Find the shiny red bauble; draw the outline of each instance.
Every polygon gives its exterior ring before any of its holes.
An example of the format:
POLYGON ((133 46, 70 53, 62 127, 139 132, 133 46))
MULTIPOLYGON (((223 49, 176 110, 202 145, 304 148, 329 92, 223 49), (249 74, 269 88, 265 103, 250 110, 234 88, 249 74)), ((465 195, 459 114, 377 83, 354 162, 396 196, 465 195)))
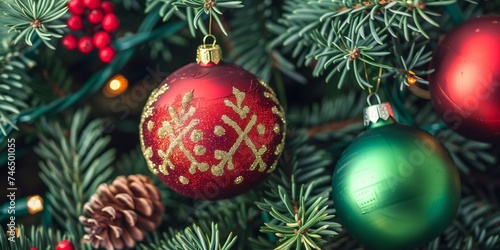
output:
POLYGON ((69 50, 74 50, 77 46, 78 42, 78 38, 74 35, 70 34, 71 35, 67 35, 62 39, 62 43, 65 48, 69 50))
POLYGON ((81 0, 83 1, 83 5, 88 8, 92 10, 95 9, 99 8, 101 1, 102 0, 81 0))
POLYGON ((93 37, 93 42, 96 48, 100 49, 105 47, 109 45, 111 41, 111 36, 108 32, 102 31, 98 31, 93 37))
POLYGON ((110 46, 103 48, 99 50, 99 57, 102 62, 106 63, 110 63, 114 58, 116 54, 116 52, 114 48, 110 46))
POLYGON ((56 250, 75 250, 75 248, 72 242, 68 240, 62 240, 62 241, 58 243, 55 249, 56 250))
POLYGON ((98 9, 93 9, 95 10, 91 10, 88 15, 87 18, 90 23, 95 25, 96 24, 100 23, 102 21, 104 14, 102 10, 98 9))
POLYGON ((140 131, 141 146, 149 168, 154 173, 171 188, 180 193, 193 198, 213 200, 227 198, 240 194, 253 188, 274 170, 284 146, 285 127, 284 112, 271 89, 254 75, 235 64, 221 62, 216 65, 204 66, 194 63, 184 66, 167 77, 151 95, 145 107, 141 118, 140 131))
POLYGON ((105 13, 114 13, 115 11, 115 9, 113 3, 112 3, 108 1, 102 1, 100 5, 100 9, 105 13))
POLYGON ((102 20, 102 27, 105 31, 112 32, 116 31, 119 27, 119 21, 115 14, 109 13, 105 15, 102 20))
POLYGON ((76 15, 82 15, 84 14, 86 9, 84 5, 83 4, 82 0, 72 0, 68 2, 68 11, 73 14, 76 15))
POLYGON ((94 49, 94 45, 93 45, 91 37, 85 36, 78 41, 78 47, 80 51, 81 52, 85 54, 89 53, 94 49))
POLYGON ((435 71, 430 78, 430 87, 432 103, 444 122, 452 129, 458 133, 470 139, 486 142, 496 143, 500 142, 500 16, 484 16, 468 20, 447 34, 436 50, 432 64, 435 71))
POLYGON ((67 25, 70 30, 77 31, 82 29, 83 27, 83 21, 82 17, 78 16, 74 15, 76 16, 71 16, 67 21, 67 25))

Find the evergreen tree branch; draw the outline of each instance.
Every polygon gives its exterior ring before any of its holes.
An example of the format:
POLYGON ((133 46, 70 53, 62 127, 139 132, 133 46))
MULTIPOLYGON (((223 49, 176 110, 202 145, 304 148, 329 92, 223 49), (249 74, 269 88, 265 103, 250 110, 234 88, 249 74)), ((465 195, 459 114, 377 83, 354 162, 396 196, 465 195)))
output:
POLYGON ((81 239, 84 234, 82 226, 77 219, 83 212, 83 205, 95 191, 98 185, 110 180, 112 169, 110 165, 114 159, 114 150, 105 150, 111 138, 102 136, 103 130, 102 121, 96 119, 84 126, 89 110, 88 108, 75 112, 71 119, 71 123, 62 125, 54 121, 50 122, 42 119, 42 128, 46 129, 40 136, 40 143, 34 150, 44 160, 39 163, 41 170, 40 177, 49 190, 47 197, 51 205, 48 209, 61 226, 77 239, 81 239))
POLYGON ((54 249, 54 246, 59 242, 64 239, 74 240, 74 238, 62 233, 62 232, 48 228, 39 227, 31 226, 26 229, 23 224, 17 224, 17 234, 12 242, 8 238, 10 234, 6 234, 2 227, 0 227, 0 249, 7 250, 7 249, 14 250, 24 250, 28 249, 37 248, 40 250, 45 250, 54 249))
POLYGON ((4 19, 7 27, 10 27, 10 31, 18 33, 14 39, 14 43, 17 43, 24 38, 25 43, 32 46, 35 35, 37 35, 50 49, 55 49, 53 45, 49 44, 52 38, 58 38, 62 37, 61 33, 66 25, 60 22, 59 18, 63 16, 67 10, 67 1, 61 0, 3 0, 0 4, 0 11, 5 16, 1 19, 4 19))
POLYGON ((229 38, 231 42, 231 50, 229 55, 229 59, 255 74, 262 80, 266 82, 270 82, 274 70, 278 70, 295 81, 301 83, 305 83, 306 79, 296 71, 294 64, 284 56, 284 52, 277 48, 277 44, 273 43, 273 38, 278 35, 284 32, 281 26, 274 24, 278 20, 273 19, 280 14, 271 1, 263 1, 243 0, 245 7, 235 11, 234 17, 229 23, 232 30, 229 38))
POLYGON ((236 244, 232 249, 247 250, 249 244, 248 239, 256 236, 253 230, 262 224, 261 213, 255 204, 255 201, 260 199, 262 192, 259 190, 252 190, 244 194, 230 199, 221 200, 216 202, 206 201, 194 201, 194 206, 182 208, 186 214, 182 217, 187 217, 188 223, 195 223, 204 231, 209 231, 214 221, 220 226, 220 235, 225 238, 232 233, 238 237, 236 244))
POLYGON ((170 234, 164 234, 161 236, 155 235, 156 243, 151 243, 150 245, 140 244, 139 248, 143 250, 151 249, 178 250, 230 250, 235 243, 237 238, 230 234, 225 240, 220 237, 218 226, 217 224, 212 223, 209 233, 204 231, 194 223, 191 227, 184 228, 184 230, 175 232, 171 231, 170 234))
POLYGON ((66 70, 62 61, 56 56, 54 51, 48 50, 37 59, 38 66, 33 69, 37 73, 29 85, 33 91, 33 94, 30 101, 30 106, 35 107, 45 105, 70 94, 70 89, 71 85, 74 81, 71 75, 66 70))
MULTIPOLYGON (((422 44, 418 43, 418 37, 422 36, 428 39, 427 31, 438 25, 436 18, 441 16, 433 10, 440 6, 451 4, 456 1, 431 0, 427 1, 368 1, 355 0, 349 1, 312 1, 288 0, 285 4, 283 17, 278 21, 284 26, 286 31, 275 39, 275 43, 280 43, 285 46, 294 45, 293 55, 299 64, 309 65, 316 60, 313 76, 318 77, 333 65, 332 69, 327 71, 326 81, 338 80, 338 88, 342 87, 348 76, 353 76, 356 81, 361 88, 372 87, 371 79, 376 79, 375 75, 379 68, 383 68, 385 72, 384 77, 393 76, 404 76, 400 82, 407 84, 406 77, 410 71, 417 75, 429 73, 430 71, 416 71, 418 66, 428 62, 432 53, 427 49, 420 49, 422 44), (395 50, 400 50, 397 55, 390 56, 389 48, 396 45, 395 50), (400 43, 409 44, 405 49, 397 48, 400 43)), ((424 79, 418 78, 419 82, 425 83, 424 79)))
POLYGON ((158 11, 158 13, 164 22, 168 21, 171 17, 175 14, 182 19, 187 20, 191 34, 194 38, 195 34, 195 29, 200 29, 204 35, 208 33, 203 23, 203 17, 212 16, 222 32, 227 35, 225 28, 220 19, 223 8, 233 9, 231 8, 243 8, 242 1, 226 0, 147 0, 145 12, 158 11), (185 8, 185 13, 179 12, 179 8, 185 8))
POLYGON ((342 95, 326 96, 320 101, 309 106, 295 106, 291 107, 287 115, 287 126, 294 129, 303 128, 309 128, 308 133, 317 133, 319 127, 332 123, 350 121, 362 118, 362 110, 366 107, 366 103, 358 100, 364 100, 366 96, 364 94, 360 94, 355 91, 350 91, 342 95))
POLYGON ((28 68, 33 67, 34 62, 23 56, 17 49, 9 48, 9 43, 4 39, 0 46, 0 129, 3 135, 7 136, 7 132, 4 126, 8 125, 16 129, 18 128, 10 116, 13 114, 17 114, 21 111, 19 110, 28 108, 27 99, 32 92, 32 89, 25 84, 30 80, 27 72, 28 68))
MULTIPOLYGON (((325 238, 337 235, 341 225, 332 221, 334 211, 331 207, 331 175, 325 169, 333 163, 326 152, 307 144, 308 137, 303 130, 294 132, 287 142, 287 149, 285 157, 291 155, 295 156, 288 162, 281 162, 283 166, 290 169, 279 169, 268 182, 269 190, 265 192, 264 200, 256 203, 259 208, 274 218, 261 227, 261 232, 272 234, 278 237, 280 242, 276 249, 289 249, 293 247, 297 249, 321 249, 320 246, 327 242, 325 238)), ((260 240, 253 240, 253 244, 257 247, 271 244, 260 238, 260 240)))
POLYGON ((451 226, 447 228, 441 237, 440 237, 450 249, 462 249, 466 250, 479 249, 489 250, 490 249, 500 249, 500 227, 498 227, 498 223, 500 223, 500 210, 497 204, 492 204, 483 199, 479 199, 473 195, 470 195, 462 198, 457 217, 451 226))

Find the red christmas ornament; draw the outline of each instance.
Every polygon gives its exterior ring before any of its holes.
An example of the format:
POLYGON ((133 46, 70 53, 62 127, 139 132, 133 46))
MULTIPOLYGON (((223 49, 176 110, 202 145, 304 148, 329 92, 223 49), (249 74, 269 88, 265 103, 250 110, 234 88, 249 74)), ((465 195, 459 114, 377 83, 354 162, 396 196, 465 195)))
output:
POLYGON ((94 49, 94 45, 93 45, 91 37, 85 36, 81 38, 78 43, 78 47, 81 52, 85 54, 89 53, 94 49))
POLYGON ((487 142, 500 142, 500 16, 481 16, 467 21, 450 32, 439 45, 434 55, 433 66, 436 70, 430 77, 430 87, 432 103, 444 122, 459 134, 471 139, 487 142))
POLYGON ((96 48, 100 49, 105 47, 110 44, 111 40, 111 37, 109 33, 104 31, 98 31, 93 37, 93 42, 96 48))
POLYGON ((39 249, 35 247, 31 247, 33 248, 30 248, 30 250, 39 250, 39 249))
POLYGON ((95 9, 96 9, 100 6, 101 0, 81 0, 83 1, 83 5, 88 8, 92 10, 95 9))
POLYGON ((95 10, 91 10, 88 15, 87 18, 90 23, 94 25, 100 23, 102 20, 104 15, 102 10, 98 9, 93 9, 95 10))
POLYGON ((102 27, 105 31, 112 32, 116 31, 119 27, 119 21, 115 14, 109 13, 107 14, 106 14, 102 20, 102 27))
POLYGON ((83 25, 83 19, 79 16, 71 16, 67 21, 67 25, 70 30, 77 31, 82 29, 83 25))
POLYGON ((65 48, 69 50, 74 50, 77 46, 78 42, 78 38, 74 35, 70 34, 68 35, 67 35, 62 39, 62 43, 65 48))
POLYGON ((72 242, 68 240, 62 240, 61 243, 60 241, 56 247, 56 250, 75 250, 75 248, 72 242))
POLYGON ((113 3, 112 3, 108 1, 103 1, 103 3, 102 1, 100 5, 101 11, 102 9, 104 13, 114 13, 115 11, 115 9, 113 3))
POLYGON ((76 15, 83 15, 85 12, 85 7, 82 2, 82 0, 72 0, 68 2, 68 11, 73 14, 76 15))
POLYGON ((218 45, 202 45, 198 50, 198 63, 190 63, 169 75, 151 95, 143 111, 140 128, 142 150, 151 171, 156 174, 171 188, 180 193, 193 198, 215 200, 235 196, 253 188, 274 170, 284 146, 285 128, 284 112, 271 88, 261 81, 254 75, 237 65, 220 61, 220 49, 218 45))
POLYGON ((106 63, 110 63, 114 58, 116 54, 116 53, 113 47, 109 46, 104 48, 103 48, 99 50, 99 57, 102 62, 106 63))

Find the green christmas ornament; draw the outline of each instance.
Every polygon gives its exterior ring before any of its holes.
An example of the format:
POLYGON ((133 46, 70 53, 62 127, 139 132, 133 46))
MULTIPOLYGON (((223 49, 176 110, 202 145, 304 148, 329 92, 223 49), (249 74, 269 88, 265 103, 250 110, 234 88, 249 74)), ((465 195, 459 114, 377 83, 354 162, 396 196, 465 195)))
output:
POLYGON ((439 236, 452 221, 456 214, 460 199, 460 181, 457 169, 450 155, 442 144, 428 133, 414 127, 398 124, 394 121, 391 107, 387 102, 382 104, 372 105, 365 109, 365 125, 370 128, 358 137, 343 153, 335 169, 333 179, 333 198, 338 217, 348 232, 371 249, 389 250, 394 249, 401 250, 412 249, 428 242, 439 236))

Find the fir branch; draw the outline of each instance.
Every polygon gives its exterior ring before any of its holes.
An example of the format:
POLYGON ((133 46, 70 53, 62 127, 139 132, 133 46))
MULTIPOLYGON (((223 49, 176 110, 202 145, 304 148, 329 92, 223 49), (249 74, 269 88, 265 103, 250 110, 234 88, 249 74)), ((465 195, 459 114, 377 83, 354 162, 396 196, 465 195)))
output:
POLYGON ((30 79, 27 72, 27 69, 34 66, 34 62, 25 57, 16 49, 10 48, 6 39, 0 45, 0 129, 3 135, 8 136, 4 126, 8 125, 16 129, 17 127, 9 115, 18 114, 22 108, 23 109, 29 108, 26 100, 32 92, 30 87, 26 86, 26 82, 29 82, 30 79))
POLYGON ((255 74, 262 80, 269 83, 273 73, 273 69, 277 69, 290 78, 297 82, 305 83, 306 79, 296 71, 294 64, 285 57, 283 52, 276 48, 277 44, 273 43, 274 36, 284 33, 283 28, 276 24, 274 18, 279 15, 278 10, 273 6, 271 1, 264 1, 244 0, 243 3, 246 7, 242 8, 235 12, 235 16, 229 23, 232 30, 229 37, 232 48, 228 59, 236 61, 234 62, 255 74))
POLYGON ((394 68, 392 68, 386 73, 380 76, 381 79, 396 78, 400 83, 400 91, 405 86, 418 83, 423 84, 428 84, 428 81, 419 76, 425 76, 435 71, 432 69, 428 69, 420 70, 421 67, 429 63, 432 59, 432 51, 426 51, 428 42, 430 40, 424 40, 417 37, 415 40, 409 43, 404 42, 396 38, 391 38, 393 47, 392 50, 394 56, 399 59, 394 60, 394 68), (417 82, 410 83, 407 81, 412 78, 417 82))
POLYGON ((500 227, 497 226, 500 221, 500 210, 498 206, 479 199, 471 194, 471 196, 463 197, 461 201, 457 217, 451 226, 446 229, 441 238, 447 245, 451 249, 462 249, 466 250, 479 249, 489 250, 490 249, 500 249, 500 227))
POLYGON ((50 44, 51 38, 61 38, 62 29, 67 26, 58 20, 67 12, 67 1, 61 0, 12 0, 4 0, 2 5, 0 2, 0 11, 3 12, 6 25, 10 30, 18 33, 13 43, 18 43, 23 37, 26 44, 32 46, 35 33, 50 49, 55 49, 53 45, 50 44))
MULTIPOLYGON (((351 19, 355 17, 365 16, 364 21, 371 27, 379 26, 375 21, 381 21, 387 28, 391 34, 395 35, 394 31, 390 28, 393 26, 403 29, 405 38, 409 41, 410 31, 419 33, 428 38, 426 31, 422 28, 422 22, 428 23, 439 28, 439 24, 430 17, 440 15, 427 7, 442 6, 452 4, 457 0, 440 0, 414 1, 399 0, 389 1, 378 1, 352 0, 350 1, 344 1, 336 6, 338 9, 334 12, 321 16, 320 20, 331 18, 351 19)), ((371 33, 374 34, 374 29, 371 29, 371 33)), ((380 39, 379 43, 383 42, 380 39)))
POLYGON ((81 239, 84 234, 82 226, 77 219, 83 212, 83 205, 91 196, 99 185, 110 180, 112 169, 110 165, 114 159, 114 150, 105 150, 111 138, 102 136, 103 130, 102 121, 94 120, 83 127, 89 112, 88 108, 76 112, 72 115, 70 124, 66 125, 55 122, 48 122, 43 118, 41 124, 44 134, 40 134, 40 143, 34 150, 44 160, 39 163, 41 170, 40 177, 49 190, 47 198, 52 206, 48 208, 58 222, 72 235, 77 239, 81 239))
POLYGON ((75 238, 63 234, 59 231, 48 228, 39 227, 31 226, 27 229, 21 224, 17 224, 17 235, 15 236, 13 241, 8 240, 9 234, 3 230, 3 227, 0 227, 0 249, 21 250, 31 249, 35 247, 40 250, 45 250, 54 249, 54 246, 59 242, 64 239, 69 239, 73 241, 75 238))
MULTIPOLYGON (((268 183, 269 188, 262 201, 256 203, 259 208, 274 217, 261 228, 261 232, 273 234, 280 238, 280 245, 275 249, 288 249, 294 246, 298 249, 302 247, 309 249, 317 249, 326 242, 325 238, 335 236, 340 229, 340 225, 332 220, 334 211, 331 207, 331 174, 325 169, 333 163, 326 152, 308 144, 308 138, 304 130, 294 131, 288 139, 285 154, 295 156, 288 162, 281 161, 280 167, 290 169, 280 169, 272 175, 268 183)), ((262 239, 252 241, 259 246, 270 244, 262 239)))
POLYGON ((497 159, 491 152, 493 145, 485 143, 470 140, 458 134, 450 129, 446 129, 439 132, 436 136, 445 146, 449 151, 452 156, 454 161, 458 168, 462 173, 469 174, 475 169, 483 172, 487 171, 489 167, 496 167, 497 159))
POLYGON ((291 107, 287 115, 287 126, 290 128, 310 128, 310 134, 318 132, 318 127, 335 122, 341 122, 350 121, 362 118, 362 110, 366 106, 365 102, 359 101, 365 99, 365 95, 357 93, 356 91, 349 91, 348 93, 331 96, 325 96, 320 102, 314 103, 309 106, 295 106, 291 107))
POLYGON ((225 28, 221 21, 221 17, 222 13, 221 8, 243 8, 242 1, 226 0, 147 0, 145 12, 158 11, 160 16, 164 22, 168 21, 175 13, 182 19, 187 19, 187 20, 192 36, 195 36, 195 29, 201 28, 200 29, 204 35, 208 33, 203 23, 203 16, 212 16, 222 32, 227 35, 225 28), (185 8, 185 13, 180 13, 178 8, 185 8))
POLYGON ((321 249, 320 246, 327 242, 322 237, 332 237, 339 234, 334 230, 340 228, 340 224, 330 221, 334 216, 330 214, 326 211, 328 207, 326 204, 328 197, 311 197, 310 194, 313 184, 307 186, 302 185, 298 193, 292 191, 292 196, 289 196, 282 186, 278 186, 278 190, 281 204, 277 206, 274 201, 265 200, 266 205, 260 203, 259 207, 264 211, 269 213, 278 222, 267 223, 261 228, 261 232, 268 233, 272 233, 279 237, 281 244, 275 249, 291 249, 294 245, 297 249, 301 249, 300 244, 306 249, 321 249))
POLYGON ((148 43, 150 50, 149 54, 152 59, 158 59, 161 55, 161 58, 165 61, 169 62, 173 60, 174 59, 172 54, 171 47, 172 45, 176 46, 185 47, 188 42, 185 38, 179 35, 173 35, 163 39, 153 40, 148 43))
MULTIPOLYGON (((363 33, 353 28, 346 28, 349 27, 356 27, 360 22, 359 18, 355 18, 349 26, 345 23, 337 22, 332 28, 332 34, 334 38, 330 37, 326 37, 318 33, 313 36, 319 45, 316 49, 311 52, 318 61, 313 73, 316 77, 322 74, 324 69, 331 65, 335 65, 332 71, 330 71, 325 80, 329 82, 335 74, 337 70, 340 74, 338 82, 338 88, 341 88, 345 81, 348 72, 354 75, 355 79, 361 88, 373 88, 366 76, 370 74, 367 70, 367 66, 378 68, 391 69, 389 65, 381 63, 390 52, 386 50, 386 45, 382 45, 377 42, 374 36, 370 36, 365 38, 361 37, 363 33)), ((385 39, 388 35, 382 35, 380 39, 385 39)))
MULTIPOLYGON (((416 67, 429 61, 431 52, 427 49, 420 49, 422 44, 416 42, 421 35, 428 39, 427 31, 432 30, 432 26, 439 26, 436 17, 441 16, 433 10, 437 7, 454 3, 456 0, 442 1, 444 0, 412 1, 399 0, 391 1, 367 1, 361 0, 339 1, 311 1, 289 0, 285 4, 283 17, 279 21, 284 27, 286 31, 275 39, 275 43, 280 43, 286 46, 291 45, 295 46, 293 54, 299 64, 308 65, 317 60, 313 76, 318 77, 324 73, 325 69, 334 65, 333 69, 327 72, 326 82, 331 82, 338 71, 339 78, 335 78, 339 88, 346 82, 347 76, 352 75, 361 88, 372 87, 371 79, 377 78, 372 75, 381 67, 388 71, 383 77, 394 76, 404 77, 400 80, 407 83, 405 79, 409 72, 413 72, 417 75, 429 73, 426 71, 416 72, 416 67), (399 54, 389 58, 390 51, 385 46, 390 44, 397 47, 400 43, 407 44, 411 46, 406 46, 399 54), (404 37, 405 41, 400 41, 398 37, 404 37)), ((420 77, 419 82, 426 83, 420 77)))
POLYGON ((220 227, 220 236, 226 237, 233 232, 239 239, 236 244, 232 249, 244 250, 248 249, 248 238, 255 237, 255 233, 253 229, 263 224, 260 219, 261 213, 255 204, 255 201, 260 199, 261 195, 260 191, 252 190, 244 194, 230 199, 221 200, 216 202, 206 201, 195 201, 191 207, 184 207, 180 208, 186 213, 182 216, 190 223, 196 223, 204 231, 209 231, 211 227, 212 222, 216 222, 220 227))
POLYGON ((47 104, 58 99, 68 95, 70 92, 71 85, 74 81, 71 75, 67 72, 61 59, 56 56, 54 50, 47 50, 46 53, 40 53, 43 54, 37 58, 38 66, 34 68, 34 71, 38 73, 30 83, 29 85, 33 90, 33 94, 31 98, 30 106, 35 107, 47 104))
POLYGON ((151 249, 178 250, 230 250, 235 243, 237 238, 230 234, 225 240, 220 237, 218 225, 213 223, 212 224, 209 232, 204 232, 200 227, 195 224, 192 225, 192 227, 188 227, 181 231, 176 232, 172 232, 169 234, 164 234, 161 236, 155 235, 156 243, 151 243, 150 245, 140 244, 139 248, 143 250, 151 249))

